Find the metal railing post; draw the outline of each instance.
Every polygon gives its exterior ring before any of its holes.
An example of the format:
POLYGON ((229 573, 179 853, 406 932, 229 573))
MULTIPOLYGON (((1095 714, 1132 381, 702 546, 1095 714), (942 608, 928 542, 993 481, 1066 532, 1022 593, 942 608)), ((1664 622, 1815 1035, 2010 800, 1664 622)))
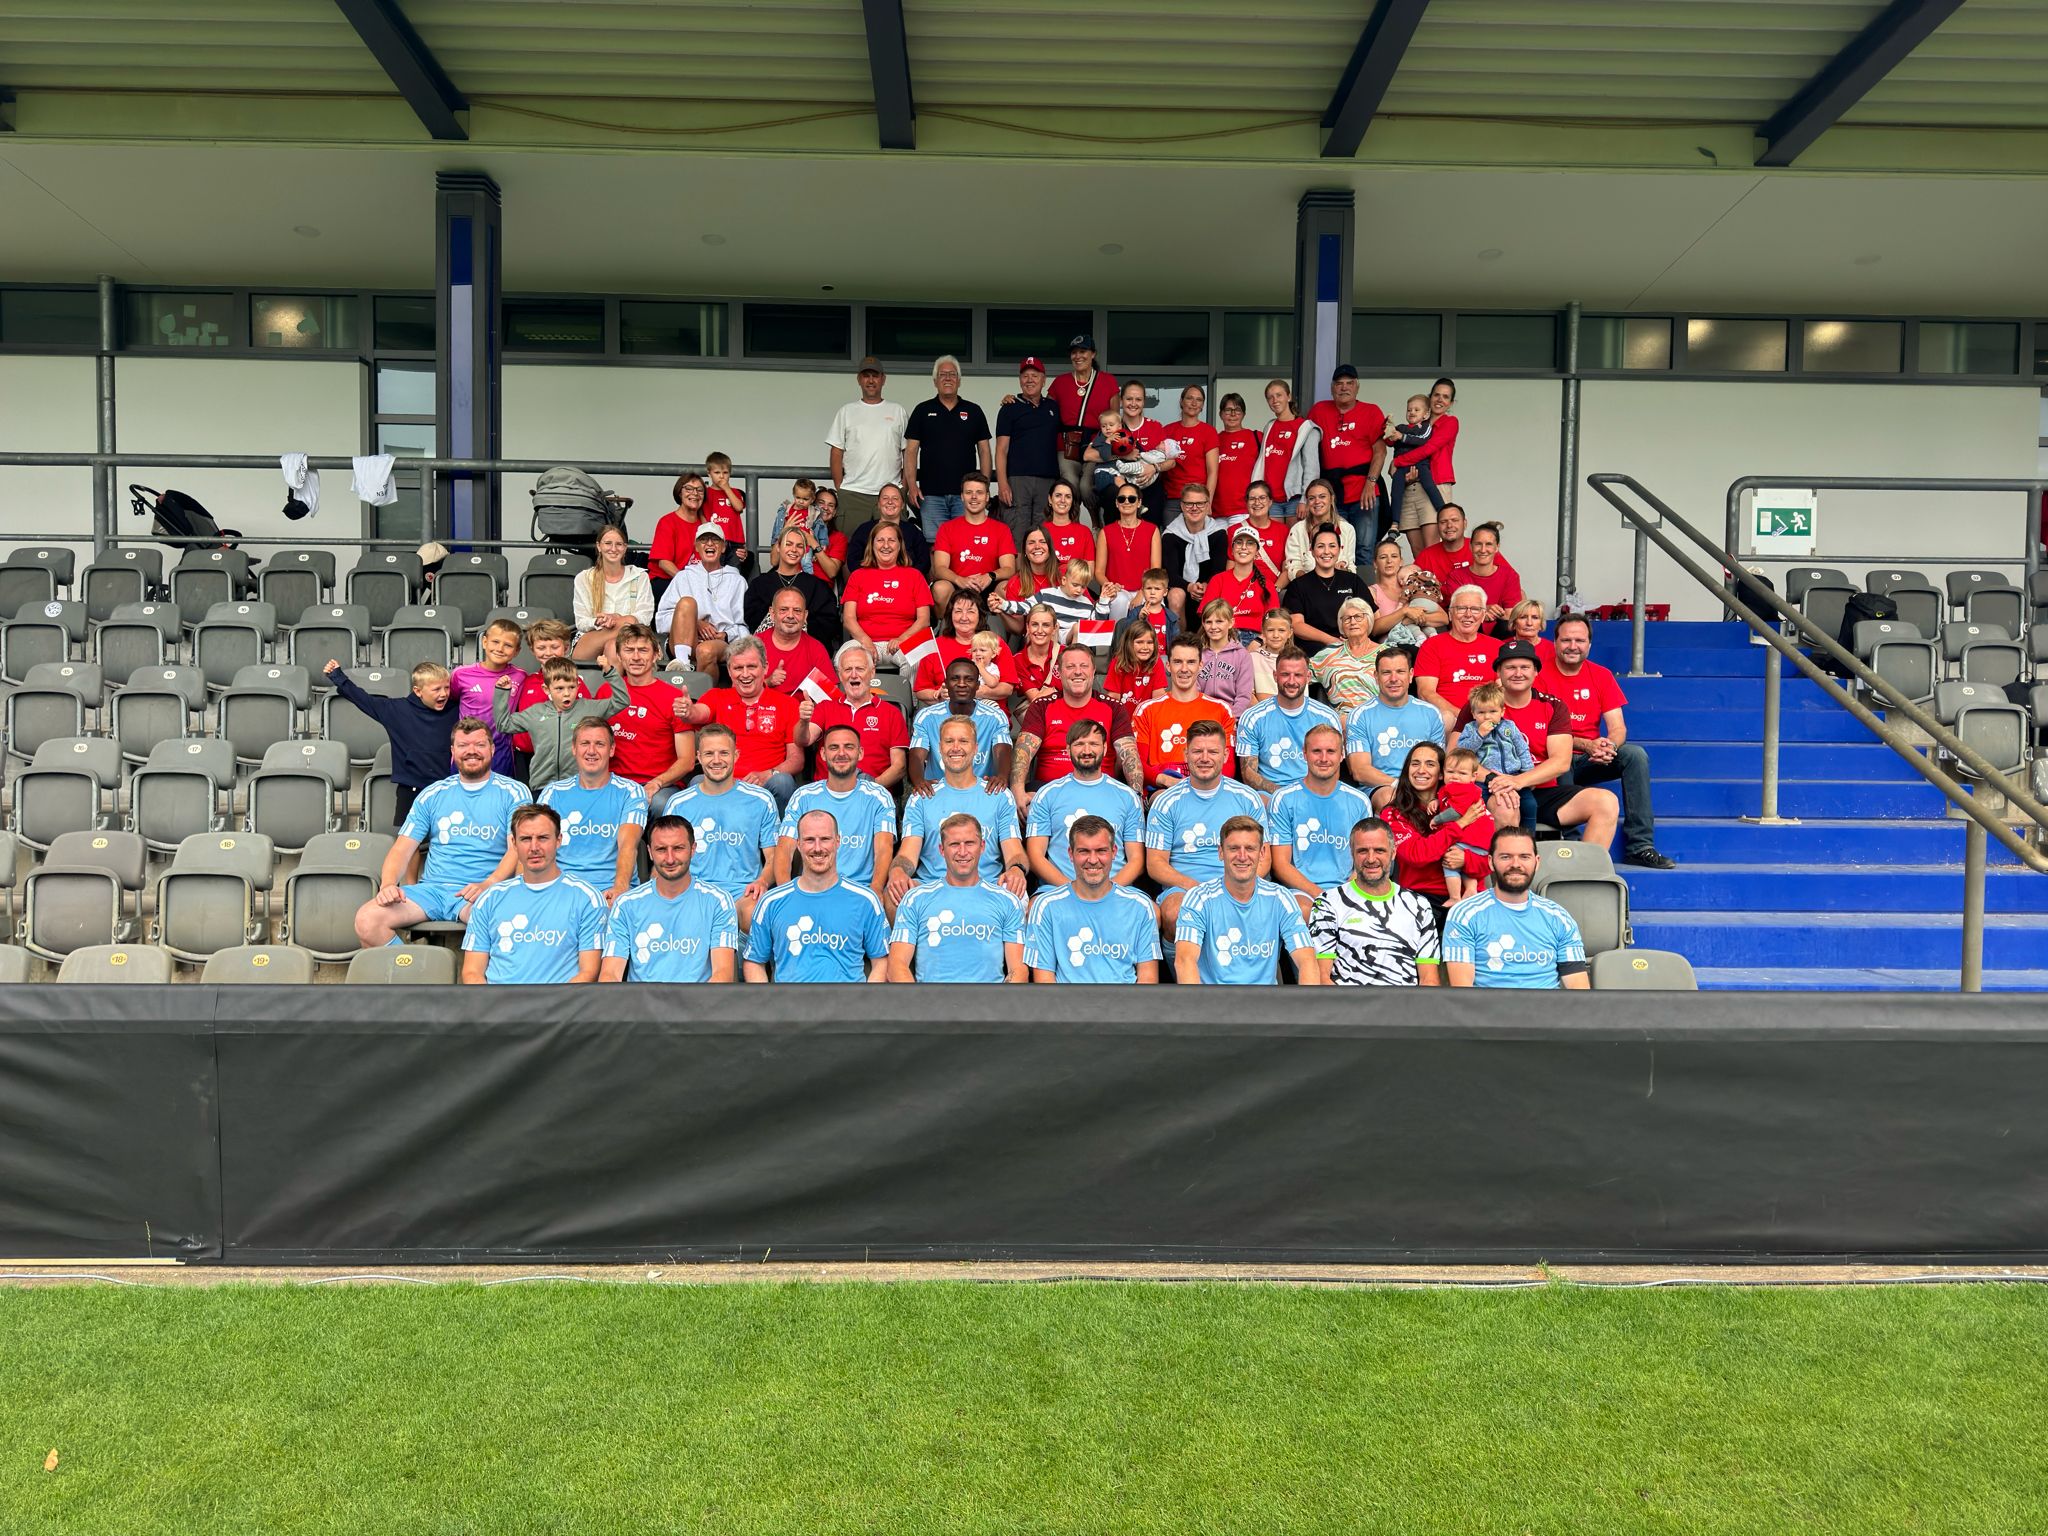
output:
POLYGON ((1761 797, 1760 821, 1770 823, 1779 821, 1780 779, 1780 753, 1783 657, 1775 647, 1767 650, 1762 738, 1761 797))
MULTIPOLYGON (((117 341, 116 291, 113 277, 103 274, 98 279, 99 346, 96 361, 96 381, 98 416, 97 441, 99 454, 114 454, 116 433, 115 357, 117 341)), ((95 557, 105 552, 115 531, 116 467, 110 463, 96 466, 93 472, 93 550, 95 557)))
POLYGON ((1647 535, 1637 528, 1634 538, 1633 573, 1631 601, 1631 677, 1649 676, 1645 667, 1648 545, 1647 535))
POLYGON ((1573 300, 1565 311, 1564 377, 1560 418, 1560 458, 1556 576, 1558 606, 1576 588, 1577 518, 1578 499, 1577 468, 1580 439, 1581 382, 1579 378, 1580 304, 1573 300))
POLYGON ((1962 929, 1961 989, 1965 994, 1982 991, 1983 935, 1986 889, 1987 838, 1984 828, 1973 819, 1965 826, 1966 838, 1964 874, 1965 887, 1962 929))

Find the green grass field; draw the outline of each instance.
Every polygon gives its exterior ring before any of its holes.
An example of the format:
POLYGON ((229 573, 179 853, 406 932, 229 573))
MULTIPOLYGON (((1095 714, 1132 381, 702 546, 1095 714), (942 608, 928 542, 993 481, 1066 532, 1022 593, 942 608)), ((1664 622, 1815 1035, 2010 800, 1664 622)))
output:
POLYGON ((2048 1294, 2039 1288, 1410 1292, 1206 1285, 924 1284, 10 1290, 0 1293, 0 1531, 45 1533, 1072 1532, 1729 1533, 2041 1532, 2048 1527, 2048 1294))

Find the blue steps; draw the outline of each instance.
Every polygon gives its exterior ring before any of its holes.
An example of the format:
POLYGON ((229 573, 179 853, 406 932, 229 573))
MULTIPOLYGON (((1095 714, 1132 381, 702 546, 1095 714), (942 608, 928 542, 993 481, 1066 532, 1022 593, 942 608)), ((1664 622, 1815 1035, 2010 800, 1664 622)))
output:
MULTIPOLYGON (((1620 867, 1631 888, 1631 902, 1638 915, 1653 911, 1663 920, 1675 920, 1682 914, 1768 909, 1806 914, 1849 913, 1961 913, 1965 885, 1960 865, 1937 867, 1922 865, 1832 866, 1693 862, 1667 872, 1620 867)), ((2048 878, 2012 865, 1988 870, 1986 885, 1987 913, 2048 913, 2048 878)))
MULTIPOLYGON (((1863 743, 1782 743, 1779 756, 1780 780, 1847 780, 1919 784, 1927 782, 1890 748, 1868 739, 1863 743)), ((1672 741, 1631 735, 1650 754, 1654 783, 1667 777, 1729 779, 1756 785, 1760 781, 1762 766, 1761 743, 1692 740, 1672 741)))
MULTIPOLYGON (((1779 815, 1800 818, 1825 817, 1852 806, 1861 816, 1893 818, 1939 818, 1948 804, 1938 789, 1921 781, 1804 780, 1780 783, 1779 815)), ((1753 818, 1761 813, 1761 788, 1754 778, 1747 782, 1729 778, 1672 779, 1662 776, 1660 759, 1653 757, 1654 806, 1661 818, 1753 818)))
MULTIPOLYGON (((1817 959, 1840 959, 1860 943, 1882 950, 1878 957, 1887 968, 1928 969, 1958 964, 1962 924, 1958 913, 1787 912, 1746 909, 1668 913, 1632 909, 1631 922, 1636 945, 1681 951, 1697 966, 1763 968, 1804 957, 1809 965, 1817 959)), ((1985 968, 2026 969, 2048 959, 2048 913, 1987 914, 1984 935, 1985 968)))
MULTIPOLYGON (((1863 969, 1821 968, 1790 970, 1775 968, 1694 968, 1701 990, 1746 990, 1783 992, 1840 991, 1930 992, 1951 993, 1958 989, 1958 976, 1953 966, 1945 969, 1913 970, 1884 967, 1863 969)), ((1985 969, 1981 978, 1985 992, 2048 992, 2048 970, 2000 970, 1985 969)))
MULTIPOLYGON (((1754 742, 1760 747, 1763 737, 1760 689, 1754 706, 1721 708, 1636 707, 1633 703, 1624 711, 1630 737, 1642 741, 1693 741, 1754 742)), ((1781 743, 1841 743, 1870 744, 1876 741, 1871 731, 1847 711, 1838 708, 1783 711, 1780 723, 1781 743)))
MULTIPOLYGON (((1664 817, 1660 810, 1657 821, 1657 847, 1677 860, 1806 865, 1962 865, 1966 830, 1960 820, 1891 820, 1811 819, 1776 826, 1718 819, 1664 817)), ((1989 862, 2016 865, 2017 861, 2001 844, 1988 843, 1989 862)))

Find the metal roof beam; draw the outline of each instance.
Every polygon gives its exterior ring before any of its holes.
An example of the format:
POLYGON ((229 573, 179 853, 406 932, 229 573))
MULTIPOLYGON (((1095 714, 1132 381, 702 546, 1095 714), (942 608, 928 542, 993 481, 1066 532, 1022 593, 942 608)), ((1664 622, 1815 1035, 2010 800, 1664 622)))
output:
POLYGON ((1958 10, 1963 0, 1892 0, 1891 4, 1757 131, 1767 144, 1754 163, 1760 167, 1787 167, 1897 66, 1944 21, 1958 10))
POLYGON ((1428 0, 1378 0, 1322 120, 1327 133, 1322 153, 1325 158, 1347 158, 1356 154, 1367 129, 1379 107, 1426 8, 1428 0))
POLYGON ((467 104, 393 0, 336 0, 338 7, 434 140, 466 141, 469 135, 456 114, 467 110, 467 104))
POLYGON ((862 0, 880 148, 910 150, 915 148, 915 108, 912 92, 902 0, 862 0))

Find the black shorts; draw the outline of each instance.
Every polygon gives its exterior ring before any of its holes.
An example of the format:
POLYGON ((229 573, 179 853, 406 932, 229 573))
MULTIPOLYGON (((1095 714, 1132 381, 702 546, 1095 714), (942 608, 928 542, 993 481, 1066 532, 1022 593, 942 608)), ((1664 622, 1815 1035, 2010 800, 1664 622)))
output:
POLYGON ((1552 784, 1523 790, 1525 814, 1533 800, 1535 814, 1531 828, 1536 824, 1558 825, 1557 816, 1566 804, 1581 791, 1582 786, 1552 784))

